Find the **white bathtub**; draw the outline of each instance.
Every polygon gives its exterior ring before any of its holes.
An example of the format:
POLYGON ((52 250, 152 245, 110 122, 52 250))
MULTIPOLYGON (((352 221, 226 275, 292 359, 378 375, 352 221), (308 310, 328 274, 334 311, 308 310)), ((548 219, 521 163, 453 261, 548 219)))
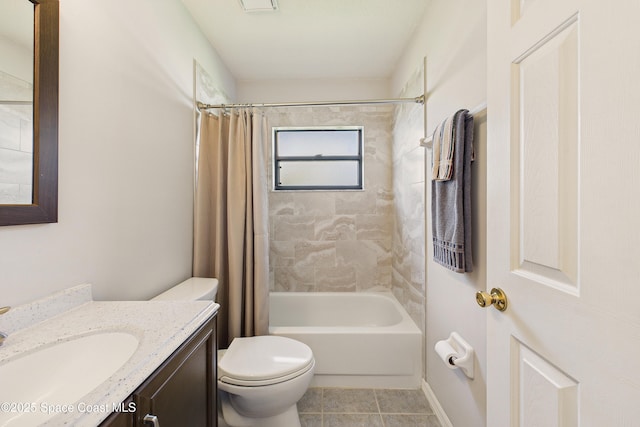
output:
POLYGON ((312 386, 325 387, 419 388, 421 383, 422 339, 420 330, 391 293, 379 292, 356 293, 346 292, 271 292, 270 297, 270 334, 294 338, 311 346, 316 361, 315 374, 312 386))

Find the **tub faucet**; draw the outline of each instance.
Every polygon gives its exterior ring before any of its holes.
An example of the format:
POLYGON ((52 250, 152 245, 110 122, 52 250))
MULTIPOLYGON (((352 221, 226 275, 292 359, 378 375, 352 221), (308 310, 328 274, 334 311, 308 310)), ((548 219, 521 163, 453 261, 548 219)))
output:
MULTIPOLYGON (((1 347, 4 341, 7 337, 7 334, 4 333, 0 331, 0 345, 1 347)), ((1 307, 0 310, 0 315, 4 314, 9 311, 11 307, 7 306, 5 307, 1 307)))

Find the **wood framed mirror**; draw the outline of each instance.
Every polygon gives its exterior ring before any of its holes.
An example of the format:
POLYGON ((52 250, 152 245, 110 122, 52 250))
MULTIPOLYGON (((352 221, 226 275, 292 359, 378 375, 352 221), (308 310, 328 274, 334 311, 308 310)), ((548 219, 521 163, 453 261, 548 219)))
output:
POLYGON ((32 181, 32 196, 30 204, 0 204, 0 226, 57 222, 58 200, 58 85, 59 63, 59 0, 24 0, 33 3, 34 13, 33 105, 33 158, 32 181))

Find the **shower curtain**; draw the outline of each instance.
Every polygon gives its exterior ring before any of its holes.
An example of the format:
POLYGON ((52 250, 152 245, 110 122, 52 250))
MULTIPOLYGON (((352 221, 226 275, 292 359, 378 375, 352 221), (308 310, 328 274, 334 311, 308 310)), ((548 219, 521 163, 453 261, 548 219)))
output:
POLYGON ((268 334, 269 249, 266 159, 267 121, 262 113, 248 109, 232 109, 228 115, 220 113, 220 117, 206 113, 201 115, 200 137, 195 202, 193 275, 197 277, 216 277, 219 281, 217 300, 221 307, 218 313, 218 343, 220 348, 225 348, 236 337, 268 334))

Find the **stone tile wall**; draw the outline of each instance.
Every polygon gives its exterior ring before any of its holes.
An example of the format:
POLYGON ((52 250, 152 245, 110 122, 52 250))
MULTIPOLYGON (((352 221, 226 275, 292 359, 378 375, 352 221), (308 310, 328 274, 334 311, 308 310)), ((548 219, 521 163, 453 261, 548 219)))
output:
POLYGON ((392 285, 392 240, 394 224, 394 205, 392 175, 392 136, 391 127, 393 108, 389 106, 343 107, 295 107, 268 111, 270 126, 334 126, 364 125, 364 191, 317 191, 269 192, 270 226, 270 287, 276 291, 357 291, 390 289, 392 285))
MULTIPOLYGON (((32 195, 33 134, 32 129, 33 108, 30 104, 20 105, 0 102, 0 166, 0 204, 31 204, 32 195)), ((2 90, 3 100, 10 101, 20 101, 31 102, 33 89, 31 84, 8 74, 0 71, 0 86, 2 90)))
MULTIPOLYGON (((418 144, 424 135, 424 111, 422 105, 410 104, 402 104, 395 107, 392 126, 393 138, 392 144, 394 211, 395 223, 392 242, 392 291, 424 334, 425 330, 425 199, 425 149, 418 144)), ((423 92, 423 78, 421 66, 406 83, 400 97, 412 97, 423 92)))

